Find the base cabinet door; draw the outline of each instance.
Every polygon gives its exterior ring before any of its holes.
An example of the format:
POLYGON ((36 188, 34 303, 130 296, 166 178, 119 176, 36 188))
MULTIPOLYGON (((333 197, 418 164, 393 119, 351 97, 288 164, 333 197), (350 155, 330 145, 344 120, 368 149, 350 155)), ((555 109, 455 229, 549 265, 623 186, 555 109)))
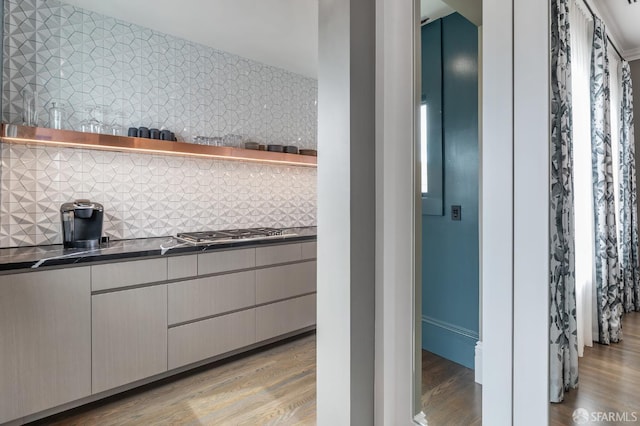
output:
POLYGON ((92 328, 93 332, 92 349, 92 389, 94 394, 167 371, 167 285, 154 286, 102 294, 92 296, 92 328))
POLYGON ((226 274, 172 283, 168 285, 168 320, 170 325, 196 320, 246 308, 255 306, 255 271, 245 271, 237 273, 226 274))
POLYGON ((256 270, 256 304, 261 304, 316 292, 316 261, 312 261, 279 266, 256 270))
POLYGON ((91 395, 90 273, 88 267, 6 275, 0 276, 0 424, 91 395))
POLYGON ((258 342, 311 326, 316 324, 316 294, 309 295, 282 301, 262 306, 256 307, 256 341, 258 342))
POLYGON ((169 350, 168 354, 169 364, 169 369, 180 367, 250 345, 255 342, 255 309, 245 310, 201 321, 175 327, 169 329, 169 350))

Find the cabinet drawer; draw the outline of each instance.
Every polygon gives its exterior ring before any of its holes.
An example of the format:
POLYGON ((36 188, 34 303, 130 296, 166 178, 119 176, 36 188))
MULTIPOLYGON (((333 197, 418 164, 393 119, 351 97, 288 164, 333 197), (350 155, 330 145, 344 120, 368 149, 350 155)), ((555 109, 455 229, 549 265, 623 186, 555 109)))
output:
POLYGON ((177 279, 197 276, 197 255, 189 255, 185 256, 168 257, 167 261, 168 262, 167 269, 167 273, 168 279, 177 279))
POLYGON ((168 359, 169 369, 180 367, 249 345, 255 342, 255 309, 250 309, 243 311, 180 326, 169 329, 169 344, 168 359))
POLYGON ((167 258, 158 258, 152 259, 96 265, 91 266, 91 287, 92 291, 97 291, 124 287, 154 282, 158 282, 167 280, 167 258))
POLYGON ((316 324, 316 294, 310 295, 262 306, 256 308, 256 340, 257 342, 304 328, 316 324))
POLYGON ((206 253, 198 254, 198 275, 203 275, 250 268, 255 267, 255 248, 243 249, 206 253))
POLYGON ((301 246, 298 242, 293 244, 285 244, 256 248, 256 266, 262 266, 297 261, 301 260, 301 246))
POLYGON ((303 243, 301 244, 302 254, 302 259, 304 260, 311 259, 315 259, 317 256, 317 244, 314 240, 314 242, 309 242, 303 243))
POLYGON ((168 298, 169 304, 169 324, 174 324, 218 314, 255 305, 255 271, 241 272, 202 278, 169 284, 168 298))
POLYGON ((164 372, 167 368, 167 284, 156 286, 120 291, 92 296, 92 372, 93 394, 164 372))
POLYGON ((287 298, 316 291, 316 261, 299 263, 274 267, 265 269, 256 270, 256 303, 258 304, 287 298))

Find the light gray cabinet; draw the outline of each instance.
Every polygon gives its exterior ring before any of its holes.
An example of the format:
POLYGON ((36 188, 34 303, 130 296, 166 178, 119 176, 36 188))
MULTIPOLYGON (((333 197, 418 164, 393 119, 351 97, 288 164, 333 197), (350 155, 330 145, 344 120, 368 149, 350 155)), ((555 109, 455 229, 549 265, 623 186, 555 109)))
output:
POLYGON ((231 311, 255 306, 255 271, 244 271, 236 273, 214 276, 169 284, 168 292, 169 310, 169 325, 207 317, 231 311))
POLYGON ((92 391, 96 393, 167 371, 167 284, 121 291, 92 296, 92 376, 93 380, 92 391))
POLYGON ((291 243, 289 244, 281 244, 272 246, 260 247, 256 248, 256 266, 264 266, 298 261, 302 259, 301 247, 301 243, 291 243))
POLYGON ((0 423, 5 422, 88 396, 91 392, 90 267, 68 269, 6 275, 0 276, 0 423))
POLYGON ((314 259, 317 257, 317 244, 314 240, 313 242, 306 242, 301 244, 302 258, 303 260, 314 259))
POLYGON ((225 272, 244 269, 254 268, 256 264, 255 248, 248 249, 239 249, 198 254, 198 275, 202 275, 225 272))
POLYGON ((314 325, 316 321, 315 295, 316 281, 315 242, 305 242, 208 252, 202 253, 0 275, 0 423, 16 420, 64 405, 106 391, 156 376, 166 371, 230 353, 314 325))
POLYGON ((175 282, 168 284, 169 327, 168 338, 168 368, 172 369, 197 362, 266 340, 315 325, 315 320, 316 260, 301 261, 303 256, 307 259, 315 259, 315 243, 302 244, 293 243, 247 249, 198 254, 198 274, 218 273, 218 275, 175 282), (257 267, 256 269, 232 273, 233 270, 257 267))
POLYGON ((193 323, 183 325, 169 329, 169 368, 172 369, 202 360, 253 344, 255 340, 255 309, 244 310, 193 323))
POLYGON ((167 260, 168 264, 168 280, 177 279, 191 277, 197 275, 197 255, 184 255, 182 256, 169 257, 167 260))
POLYGON ((92 291, 98 291, 125 287, 157 282, 161 282, 167 280, 167 258, 157 258, 132 261, 95 265, 91 266, 91 279, 92 291))
POLYGON ((256 310, 256 340, 257 342, 275 337, 307 327, 314 325, 316 322, 316 294, 309 295, 257 307, 256 310))
POLYGON ((316 261, 311 261, 256 270, 256 303, 261 304, 273 301, 289 298, 295 296, 311 293, 316 291, 316 261))

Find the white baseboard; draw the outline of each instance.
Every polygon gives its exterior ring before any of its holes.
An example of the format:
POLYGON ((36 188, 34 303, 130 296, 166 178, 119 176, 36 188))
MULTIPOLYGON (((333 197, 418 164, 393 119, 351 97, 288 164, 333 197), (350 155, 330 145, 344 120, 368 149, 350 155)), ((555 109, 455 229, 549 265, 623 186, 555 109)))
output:
POLYGON ((482 364, 483 366, 482 357, 482 341, 477 341, 475 348, 475 382, 482 385, 482 364))
POLYGON ((422 410, 421 412, 415 415, 414 418, 414 423, 421 426, 428 426, 428 425, 425 413, 422 410))

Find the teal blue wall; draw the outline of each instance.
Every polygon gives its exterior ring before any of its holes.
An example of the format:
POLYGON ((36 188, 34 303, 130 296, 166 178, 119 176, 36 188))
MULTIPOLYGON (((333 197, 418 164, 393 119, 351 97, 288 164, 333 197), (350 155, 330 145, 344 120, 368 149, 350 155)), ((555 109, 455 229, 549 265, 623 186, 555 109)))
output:
POLYGON ((442 113, 430 105, 428 121, 429 137, 442 133, 444 186, 444 216, 423 216, 423 271, 422 330, 423 348, 470 368, 474 367, 474 349, 478 336, 479 325, 478 168, 478 28, 456 13, 422 27, 423 76, 423 97, 429 105, 440 96, 442 113), (451 221, 451 205, 462 205, 462 221, 451 221))

